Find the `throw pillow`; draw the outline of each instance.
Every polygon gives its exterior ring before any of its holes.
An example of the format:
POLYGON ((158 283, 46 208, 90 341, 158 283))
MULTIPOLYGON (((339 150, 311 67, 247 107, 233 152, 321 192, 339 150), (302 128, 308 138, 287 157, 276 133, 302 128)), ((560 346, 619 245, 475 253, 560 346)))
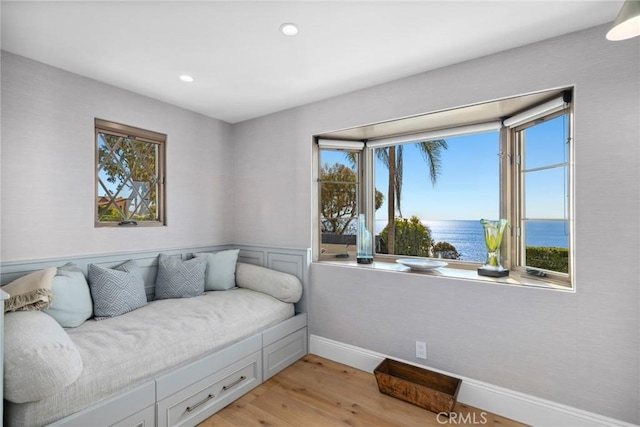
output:
POLYGON ((5 317, 4 357, 4 398, 15 403, 20 403, 37 401, 47 397, 56 395, 79 378, 83 370, 83 362, 79 351, 64 329, 50 316, 40 311, 20 311, 22 312, 8 313, 5 317))
POLYGON ((235 272, 239 250, 226 250, 215 253, 198 253, 195 257, 207 259, 207 264, 205 286, 205 291, 222 290, 227 290, 236 287, 235 272))
POLYGON ((107 268, 94 264, 89 264, 89 281, 93 302, 95 320, 102 320, 132 311, 147 304, 143 275, 134 259, 112 269, 107 268))
POLYGON ((267 294, 284 302, 295 303, 299 301, 302 297, 303 287, 300 281, 296 276, 255 265, 242 263, 238 263, 236 278, 238 287, 249 289, 267 294))
POLYGON ((53 278, 52 290, 53 294, 53 301, 50 307, 43 311, 48 314, 56 320, 62 326, 66 328, 71 328, 79 326, 92 316, 93 312, 93 304, 90 293, 88 284, 82 270, 76 265, 72 263, 68 263, 63 266, 58 268, 56 274, 53 278))
POLYGON ((49 307, 52 301, 52 294, 51 287, 56 271, 56 267, 50 267, 43 270, 33 272, 17 279, 1 288, 11 296, 4 303, 4 311, 19 311, 40 310, 49 307))
POLYGON ((204 294, 206 260, 199 258, 194 258, 184 261, 178 257, 174 257, 163 254, 159 254, 158 271, 155 286, 155 299, 184 298, 192 297, 204 294))

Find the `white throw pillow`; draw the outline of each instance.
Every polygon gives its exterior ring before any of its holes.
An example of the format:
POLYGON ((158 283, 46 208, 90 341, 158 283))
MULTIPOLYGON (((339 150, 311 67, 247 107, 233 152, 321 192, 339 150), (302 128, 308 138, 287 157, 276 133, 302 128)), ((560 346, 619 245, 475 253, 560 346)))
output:
POLYGON ((236 287, 235 272, 239 250, 226 250, 215 253, 199 253, 195 255, 199 257, 207 258, 207 266, 205 276, 205 291, 222 290, 227 290, 236 287))
POLYGON ((66 332, 55 319, 41 311, 19 311, 5 314, 4 369, 4 398, 15 403, 33 402, 57 394, 63 389, 77 380, 83 369, 83 364, 79 351, 66 332))

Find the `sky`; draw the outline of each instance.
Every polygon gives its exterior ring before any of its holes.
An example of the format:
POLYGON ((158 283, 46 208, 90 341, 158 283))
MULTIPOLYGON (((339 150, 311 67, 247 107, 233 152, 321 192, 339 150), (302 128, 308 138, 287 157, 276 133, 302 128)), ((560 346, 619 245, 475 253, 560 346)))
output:
MULTIPOLYGON (((408 218, 414 215, 425 221, 442 220, 460 220, 499 219, 499 135, 497 131, 451 138, 446 138, 448 149, 441 152, 442 169, 435 186, 431 184, 427 165, 421 153, 414 144, 404 144, 404 171, 401 207, 403 217, 408 218)), ((526 218, 561 219, 566 215, 566 181, 564 167, 525 173, 526 218)), ((566 162, 565 117, 561 116, 526 130, 525 170, 566 162)), ((376 159, 375 166, 376 188, 385 195, 385 201, 382 207, 376 211, 376 220, 387 220, 386 197, 388 182, 388 172, 383 163, 376 159)), ((340 162, 348 165, 343 152, 324 152, 322 163, 340 162)))
MULTIPOLYGON (((448 150, 441 150, 441 173, 434 186, 431 182, 427 164, 418 148, 413 144, 406 144, 403 148, 403 161, 404 165, 401 207, 403 217, 408 218, 414 215, 423 220, 457 220, 487 218, 498 218, 499 204, 498 132, 487 133, 446 139, 448 150)), ((386 195, 388 186, 388 171, 382 162, 376 160, 375 170, 376 188, 386 195)), ((387 205, 385 197, 385 203, 376 213, 376 219, 387 219, 387 205)))

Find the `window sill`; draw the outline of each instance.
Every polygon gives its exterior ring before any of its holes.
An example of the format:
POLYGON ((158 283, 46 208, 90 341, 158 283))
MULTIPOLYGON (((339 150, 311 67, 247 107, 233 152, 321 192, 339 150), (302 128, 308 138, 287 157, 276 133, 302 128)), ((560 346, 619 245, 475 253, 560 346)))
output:
POLYGON ((317 263, 326 264, 332 264, 347 267, 369 269, 384 271, 389 271, 408 274, 435 277, 493 283, 504 285, 521 286, 548 289, 557 290, 567 292, 573 292, 574 290, 567 286, 536 278, 515 271, 511 271, 509 276, 497 278, 478 275, 476 270, 447 267, 424 271, 420 271, 412 270, 408 267, 393 262, 379 261, 374 260, 373 264, 359 264, 354 260, 321 260, 317 263))
POLYGON ((110 222, 105 221, 105 222, 94 222, 94 228, 124 228, 122 229, 131 228, 159 227, 165 227, 167 225, 160 221, 137 221, 136 224, 119 224, 119 222, 110 222))

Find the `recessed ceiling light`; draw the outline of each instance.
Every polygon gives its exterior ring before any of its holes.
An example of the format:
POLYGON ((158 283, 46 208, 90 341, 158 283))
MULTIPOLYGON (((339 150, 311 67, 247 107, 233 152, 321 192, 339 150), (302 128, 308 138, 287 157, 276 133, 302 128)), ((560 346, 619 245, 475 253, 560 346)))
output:
POLYGON ((194 81, 194 79, 193 77, 189 75, 184 74, 179 76, 180 80, 184 82, 188 82, 189 83, 194 81))
POLYGON ((285 23, 280 26, 280 31, 285 35, 290 36, 294 36, 298 34, 299 33, 299 29, 297 25, 292 23, 285 23))

